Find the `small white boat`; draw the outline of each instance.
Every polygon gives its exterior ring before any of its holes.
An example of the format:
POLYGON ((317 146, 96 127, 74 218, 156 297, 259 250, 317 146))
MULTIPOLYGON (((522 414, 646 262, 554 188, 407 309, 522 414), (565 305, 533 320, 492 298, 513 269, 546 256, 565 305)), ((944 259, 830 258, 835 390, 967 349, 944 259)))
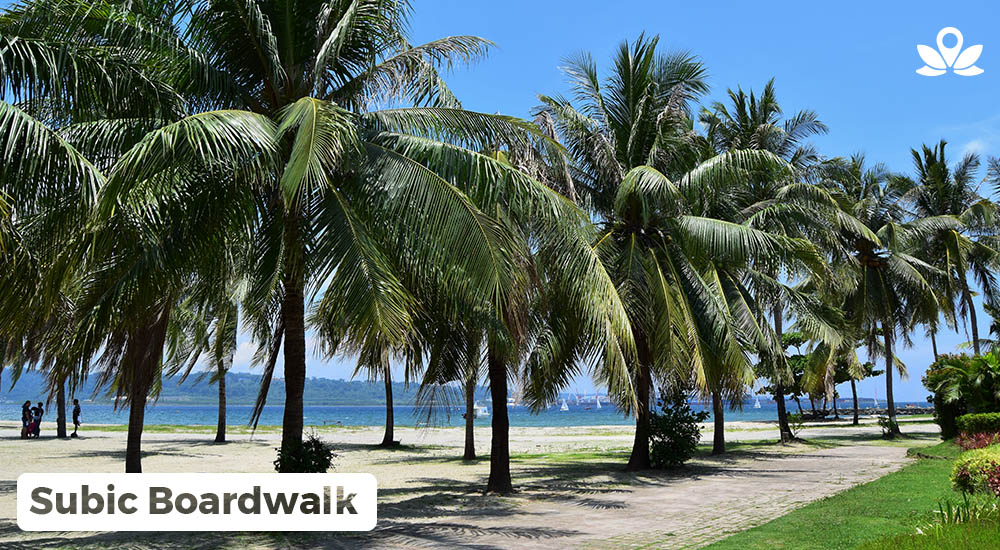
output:
POLYGON ((491 416, 488 409, 485 405, 480 405, 476 402, 474 405, 475 418, 483 418, 491 416))
POLYGON ((758 396, 755 400, 754 406, 752 406, 756 409, 760 409, 761 407, 761 406, 759 398, 758 396))
POLYGON ((601 409, 601 404, 600 399, 599 397, 595 395, 596 409, 601 409))
POLYGON ((569 408, 565 398, 563 398, 561 403, 560 410, 561 412, 565 412, 569 410, 569 408))

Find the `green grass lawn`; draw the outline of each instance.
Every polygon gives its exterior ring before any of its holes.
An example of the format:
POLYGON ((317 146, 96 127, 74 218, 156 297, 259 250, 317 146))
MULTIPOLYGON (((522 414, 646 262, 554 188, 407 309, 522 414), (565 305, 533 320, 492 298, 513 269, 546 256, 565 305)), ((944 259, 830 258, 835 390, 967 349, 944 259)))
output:
MULTIPOLYGON (((948 498, 956 500, 961 497, 950 488, 949 476, 953 459, 961 450, 951 442, 944 442, 931 446, 914 449, 923 455, 941 458, 922 458, 898 471, 866 484, 860 485, 838 494, 812 503, 770 522, 732 536, 707 547, 712 550, 775 550, 784 549, 807 550, 854 549, 867 542, 894 536, 914 534, 917 525, 930 519, 939 502, 948 498)), ((896 550, 911 547, 901 544, 897 546, 885 546, 896 550)), ((1000 541, 1000 534, 995 529, 992 535, 1000 541)))
POLYGON ((915 534, 901 535, 863 544, 859 550, 983 550, 1000 549, 1000 530, 994 525, 971 524, 943 525, 939 532, 928 535, 915 534))

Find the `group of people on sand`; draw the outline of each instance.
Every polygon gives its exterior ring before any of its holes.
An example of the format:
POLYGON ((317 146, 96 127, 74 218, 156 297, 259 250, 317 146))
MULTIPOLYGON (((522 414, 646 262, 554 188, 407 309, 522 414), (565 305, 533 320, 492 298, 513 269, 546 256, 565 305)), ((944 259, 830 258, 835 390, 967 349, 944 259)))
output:
MULTIPOLYGON (((38 438, 40 435, 40 424, 45 412, 42 402, 38 402, 36 406, 32 406, 30 400, 26 400, 22 407, 22 426, 21 439, 38 438)), ((74 399, 72 417, 74 426, 74 430, 69 437, 78 437, 78 429, 81 424, 81 407, 78 399, 74 399)))

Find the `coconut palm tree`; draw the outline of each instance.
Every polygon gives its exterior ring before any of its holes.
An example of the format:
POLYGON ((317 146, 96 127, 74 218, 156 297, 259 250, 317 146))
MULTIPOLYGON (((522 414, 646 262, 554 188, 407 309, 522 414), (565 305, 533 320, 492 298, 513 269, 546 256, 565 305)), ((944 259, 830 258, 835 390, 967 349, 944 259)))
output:
MULTIPOLYGON (((314 0, 293 3, 255 2, 152 3, 139 14, 131 4, 102 4, 86 9, 58 0, 40 0, 11 15, 13 21, 46 21, 53 30, 40 33, 39 43, 82 57, 112 49, 129 52, 129 63, 113 69, 143 75, 152 90, 174 101, 169 112, 135 145, 113 161, 97 213, 107 221, 131 203, 140 208, 183 196, 197 173, 200 186, 221 190, 234 175, 244 191, 229 207, 229 230, 251 234, 249 285, 242 309, 260 342, 283 350, 286 388, 282 448, 291 451, 302 443, 302 393, 305 377, 305 312, 315 301, 345 304, 354 334, 378 331, 394 346, 403 345, 412 323, 407 293, 386 257, 402 258, 403 270, 421 274, 431 265, 459 264, 448 284, 455 293, 498 301, 511 264, 500 223, 484 213, 502 199, 515 215, 544 213, 554 219, 565 210, 562 201, 509 165, 476 151, 519 148, 531 140, 546 142, 535 127, 521 120, 452 108, 453 98, 435 69, 477 59, 490 44, 476 37, 450 37, 419 46, 410 45, 404 33, 410 9, 405 1, 360 0, 334 4, 314 0), (378 108, 400 102, 413 102, 417 108, 378 108)), ((138 315, 151 325, 166 327, 169 304, 179 297, 166 287, 154 290, 161 298, 138 315)), ((109 141, 116 125, 102 119, 81 141, 109 141)), ((37 65, 30 52, 14 49, 24 67, 37 65)), ((41 72, 13 75, 27 82, 41 72)), ((137 342, 158 344, 159 338, 133 339, 137 342)))
POLYGON ((834 260, 836 280, 842 282, 845 316, 867 345, 870 356, 880 355, 885 358, 887 407, 892 433, 899 434, 893 397, 893 369, 904 373, 905 366, 894 357, 894 345, 901 340, 907 344, 912 317, 929 318, 945 306, 929 281, 942 272, 912 254, 920 245, 939 231, 959 228, 959 222, 951 215, 907 220, 901 197, 910 189, 906 181, 893 175, 882 165, 867 166, 863 155, 857 154, 848 159, 835 159, 825 164, 823 184, 840 203, 842 209, 864 224, 872 235, 867 237, 839 232, 845 248, 850 253, 834 260))
MULTIPOLYGON (((808 256, 816 254, 808 243, 710 217, 711 205, 729 198, 726 191, 753 170, 788 170, 787 164, 769 151, 739 150, 712 156, 710 145, 693 131, 690 105, 706 89, 704 65, 687 53, 662 54, 657 51, 658 38, 639 37, 635 42, 623 42, 617 50, 610 75, 602 80, 592 56, 586 54, 567 60, 565 71, 571 82, 573 98, 543 96, 535 115, 549 121, 572 157, 569 174, 580 203, 587 206, 599 229, 594 242, 628 310, 638 357, 630 367, 638 401, 636 414, 636 434, 629 469, 649 468, 649 411, 654 380, 670 373, 682 373, 682 379, 693 380, 721 406, 722 398, 737 400, 753 377, 748 352, 773 353, 775 342, 757 323, 759 308, 743 286, 740 270, 759 255, 808 256)), ((721 453, 725 443, 719 428, 715 449, 721 453)))
MULTIPOLYGON (((990 303, 996 300, 998 289, 994 272, 998 266, 998 254, 989 241, 996 234, 997 218, 997 205, 979 194, 976 176, 980 163, 978 155, 970 152, 952 167, 948 166, 945 154, 946 141, 942 140, 932 147, 922 146, 921 151, 911 150, 916 176, 913 186, 904 197, 916 218, 943 216, 953 216, 962 222, 957 228, 943 230, 926 244, 925 258, 949 275, 942 279, 942 290, 947 295, 949 303, 957 303, 957 312, 966 319, 971 333, 974 353, 978 355, 981 351, 977 317, 973 300, 973 291, 968 279, 970 271, 982 290, 983 298, 990 303)), ((927 320, 929 332, 936 351, 937 318, 927 320)))
MULTIPOLYGON (((706 128, 707 138, 716 153, 745 149, 769 151, 790 164, 795 170, 794 174, 763 172, 751 175, 737 193, 733 212, 728 215, 721 213, 715 214, 768 231, 808 239, 820 244, 828 241, 830 222, 837 222, 830 200, 802 182, 805 173, 820 160, 814 148, 805 141, 812 136, 826 133, 828 129, 812 110, 801 110, 786 117, 777 99, 773 77, 764 87, 759 97, 751 90, 749 94, 740 89, 728 91, 730 105, 716 102, 701 111, 699 119, 706 128)), ((773 385, 781 440, 786 443, 794 439, 787 418, 784 386, 788 379, 782 355, 777 357, 778 363, 770 365, 769 376, 775 380, 773 385)), ((756 297, 771 314, 776 341, 781 341, 787 305, 791 302, 784 292, 764 292, 762 288, 756 297)), ((790 266, 767 262, 756 267, 774 281, 783 278, 794 279, 798 274, 787 271, 790 266)))

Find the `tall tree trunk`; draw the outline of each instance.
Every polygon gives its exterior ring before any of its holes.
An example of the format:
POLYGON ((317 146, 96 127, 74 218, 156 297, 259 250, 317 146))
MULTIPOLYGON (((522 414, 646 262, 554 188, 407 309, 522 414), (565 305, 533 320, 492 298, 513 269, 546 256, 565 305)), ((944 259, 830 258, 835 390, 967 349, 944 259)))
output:
POLYGON ((639 366, 639 375, 636 386, 637 401, 636 420, 636 427, 633 446, 626 470, 631 471, 645 470, 651 467, 649 448, 650 426, 650 399, 651 383, 650 354, 646 340, 642 335, 636 339, 637 355, 639 366))
POLYGON ((492 435, 490 457, 490 473, 487 485, 486 492, 490 493, 509 494, 513 492, 510 470, 509 435, 509 424, 508 411, 506 406, 508 393, 507 382, 507 372, 505 363, 490 349, 487 355, 488 374, 493 405, 492 422, 492 435))
POLYGON ((132 387, 133 394, 130 400, 130 407, 125 466, 126 473, 141 473, 141 438, 144 425, 144 411, 147 399, 148 387, 143 388, 134 383, 132 387))
POLYGON ((810 405, 811 411, 815 417, 816 412, 815 405, 815 401, 814 397, 810 394, 808 398, 809 398, 810 405))
POLYGON ((963 277, 964 286, 963 291, 963 300, 965 301, 968 313, 970 328, 972 333, 974 354, 979 356, 981 353, 977 317, 973 300, 967 283, 963 277))
POLYGON ((62 377, 59 382, 57 390, 57 437, 62 438, 67 438, 66 408, 65 385, 65 377, 62 377))
POLYGON ((800 399, 797 395, 794 399, 795 399, 797 406, 799 414, 802 415, 804 414, 803 411, 800 399))
POLYGON ((476 384, 476 376, 470 372, 467 376, 465 384, 465 399, 466 403, 465 426, 465 444, 463 460, 473 460, 476 458, 474 438, 474 431, 476 410, 474 404, 476 384))
POLYGON ((835 390, 832 399, 832 404, 833 414, 835 419, 839 419, 839 416, 837 406, 837 395, 835 390))
POLYGON ((893 392, 893 379, 892 372, 894 367, 893 362, 892 339, 892 331, 883 322, 883 327, 886 361, 886 384, 888 417, 891 425, 890 431, 890 435, 894 436, 901 434, 897 423, 893 392))
MULTIPOLYGON (((284 359, 285 399, 283 417, 281 451, 287 453, 295 453, 302 446, 303 420, 303 397, 306 367, 304 304, 304 277, 302 268, 303 250, 300 221, 297 213, 286 213, 284 222, 285 270, 283 275, 284 301, 282 312, 284 324, 284 338, 283 343, 284 359)), ((289 467, 284 467, 281 472, 290 472, 289 467)))
MULTIPOLYGON (((775 397, 776 403, 780 437, 781 443, 789 443, 795 439, 790 429, 788 418, 784 392, 784 386, 778 375, 777 368, 774 374, 775 397)), ((782 343, 783 329, 783 312, 780 306, 773 307, 774 328, 780 349, 784 350, 782 343)))
POLYGON ((392 391, 391 372, 386 367, 384 378, 386 401, 386 417, 385 434, 381 446, 387 447, 395 445, 394 438, 394 421, 393 398, 392 391))
POLYGON ((855 379, 854 381, 853 377, 850 381, 852 393, 853 403, 853 425, 859 425, 859 405, 855 379))
POLYGON ((125 473, 141 473, 141 438, 144 426, 144 414, 149 392, 155 378, 159 376, 169 318, 170 305, 164 305, 160 311, 154 314, 146 325, 130 333, 122 361, 129 377, 128 398, 130 408, 125 461, 125 473))
POLYGON ((226 441, 226 418, 227 414, 226 407, 226 372, 223 371, 217 383, 218 387, 218 415, 217 432, 215 442, 221 443, 226 441))
POLYGON ((725 453, 724 413, 724 405, 721 396, 718 392, 712 392, 712 400, 714 423, 713 445, 712 454, 717 455, 725 453))
POLYGON ((939 356, 936 340, 936 330, 932 329, 930 332, 930 336, 935 363, 938 360, 939 356))

